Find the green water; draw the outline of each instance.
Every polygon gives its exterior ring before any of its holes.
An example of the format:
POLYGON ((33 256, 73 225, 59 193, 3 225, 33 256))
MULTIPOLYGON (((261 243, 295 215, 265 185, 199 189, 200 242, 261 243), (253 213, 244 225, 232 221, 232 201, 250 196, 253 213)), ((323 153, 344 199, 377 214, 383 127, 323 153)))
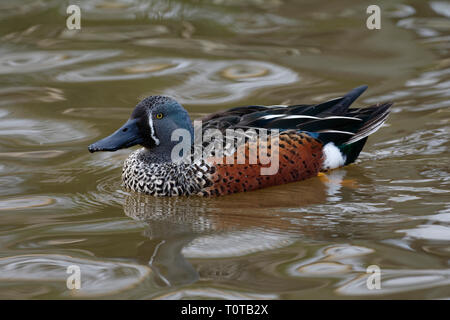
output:
POLYGON ((378 298, 450 299, 449 105, 450 85, 450 5, 444 1, 377 1, 381 8, 381 30, 366 29, 368 1, 288 1, 284 0, 152 1, 136 0, 74 1, 81 6, 81 31, 66 29, 66 9, 71 1, 0 1, 0 298, 67 299, 75 298, 150 299, 209 298, 231 299, 378 298), (87 145, 107 135, 123 124, 140 98, 157 94, 170 95, 182 103, 194 118, 224 108, 249 104, 314 103, 339 96, 362 83, 370 88, 354 105, 361 106, 390 100, 396 102, 385 126, 371 137, 356 164, 307 181, 221 198, 156 198, 128 193, 121 188, 121 166, 130 151, 88 154, 87 145), (381 289, 368 290, 366 268, 374 264, 381 268, 381 289), (81 290, 67 289, 67 266, 78 265, 81 271, 81 290))

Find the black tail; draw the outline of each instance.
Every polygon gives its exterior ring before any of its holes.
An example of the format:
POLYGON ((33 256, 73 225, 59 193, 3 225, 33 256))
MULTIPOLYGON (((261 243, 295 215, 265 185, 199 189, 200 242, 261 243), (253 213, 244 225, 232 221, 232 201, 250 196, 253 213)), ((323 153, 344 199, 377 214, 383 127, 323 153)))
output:
POLYGON ((300 130, 310 132, 312 136, 315 136, 325 144, 331 142, 337 146, 346 157, 346 165, 355 161, 359 155, 366 142, 369 135, 377 131, 387 119, 392 103, 386 103, 374 105, 366 108, 355 108, 349 109, 350 105, 367 89, 367 86, 361 86, 352 90, 343 97, 326 102, 315 106, 298 106, 297 111, 299 107, 303 107, 302 115, 314 116, 316 119, 297 119, 302 122, 295 126, 300 130))

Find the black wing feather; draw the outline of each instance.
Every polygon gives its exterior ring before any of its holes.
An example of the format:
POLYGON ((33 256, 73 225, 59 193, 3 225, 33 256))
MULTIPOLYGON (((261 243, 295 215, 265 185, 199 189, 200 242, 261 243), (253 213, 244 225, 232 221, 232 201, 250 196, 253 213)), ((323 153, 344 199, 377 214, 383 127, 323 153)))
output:
POLYGON ((360 86, 350 91, 345 96, 314 105, 305 104, 286 106, 250 106, 238 107, 215 113, 202 118, 203 124, 203 130, 213 128, 224 131, 228 128, 246 128, 285 129, 294 129, 312 133, 325 143, 331 141, 337 144, 351 144, 363 139, 378 129, 386 119, 389 113, 390 103, 374 105, 366 108, 355 108, 349 109, 350 105, 366 90, 368 86, 360 86))

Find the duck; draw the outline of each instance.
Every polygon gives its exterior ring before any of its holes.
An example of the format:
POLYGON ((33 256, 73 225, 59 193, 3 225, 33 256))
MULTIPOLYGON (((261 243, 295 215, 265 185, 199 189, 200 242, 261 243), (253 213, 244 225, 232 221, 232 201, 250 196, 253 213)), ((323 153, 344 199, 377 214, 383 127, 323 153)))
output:
POLYGON ((317 104, 273 105, 267 106, 260 105, 240 106, 206 115, 193 122, 185 108, 174 99, 166 96, 149 96, 137 104, 125 124, 109 136, 88 146, 89 152, 107 151, 112 152, 137 145, 141 146, 125 159, 122 171, 122 180, 124 189, 156 196, 221 196, 285 184, 308 179, 355 162, 370 135, 376 132, 386 122, 392 102, 380 103, 362 108, 349 107, 368 87, 364 85, 353 89, 343 96, 317 104), (226 135, 231 132, 231 139, 226 135))

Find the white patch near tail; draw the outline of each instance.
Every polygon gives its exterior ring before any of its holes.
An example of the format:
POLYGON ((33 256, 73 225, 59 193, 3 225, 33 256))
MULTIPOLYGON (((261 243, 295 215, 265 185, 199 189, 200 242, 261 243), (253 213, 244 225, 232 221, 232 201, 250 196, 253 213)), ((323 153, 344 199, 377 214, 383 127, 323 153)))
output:
POLYGON ((322 169, 325 170, 335 169, 336 168, 341 167, 345 164, 346 158, 346 156, 342 154, 338 147, 332 142, 328 142, 323 148, 324 160, 322 165, 322 169))

